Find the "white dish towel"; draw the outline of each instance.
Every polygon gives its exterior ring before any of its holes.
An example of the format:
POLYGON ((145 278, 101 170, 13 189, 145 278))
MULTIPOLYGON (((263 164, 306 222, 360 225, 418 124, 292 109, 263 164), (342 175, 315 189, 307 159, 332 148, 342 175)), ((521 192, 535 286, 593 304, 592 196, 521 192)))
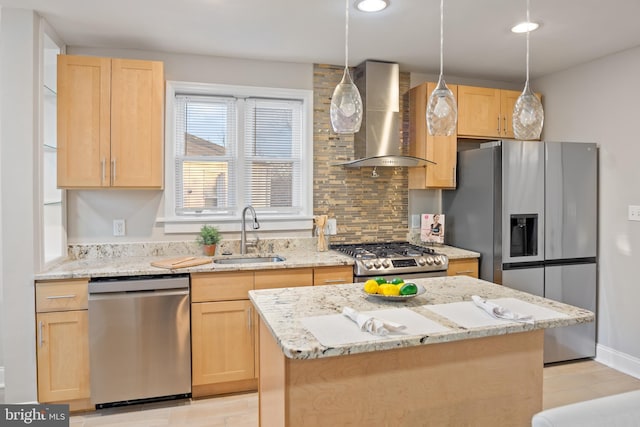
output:
POLYGON ((357 324, 361 331, 368 332, 373 334, 382 336, 386 335, 390 332, 400 331, 406 329, 406 326, 402 324, 376 318, 370 315, 361 313, 349 307, 344 307, 342 313, 344 315, 352 320, 357 324))
POLYGON ((471 298, 476 305, 482 309, 495 318, 509 320, 526 323, 533 324, 534 320, 532 315, 525 315, 518 313, 512 311, 506 308, 492 302, 486 300, 474 294, 471 298))

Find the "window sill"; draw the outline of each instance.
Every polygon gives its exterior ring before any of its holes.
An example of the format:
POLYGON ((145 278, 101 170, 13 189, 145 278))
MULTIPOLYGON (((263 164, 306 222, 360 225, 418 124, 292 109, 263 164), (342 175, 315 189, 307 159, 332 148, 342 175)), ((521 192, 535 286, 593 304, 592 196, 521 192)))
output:
MULTIPOLYGON (((203 224, 214 225, 222 232, 241 232, 241 220, 238 218, 228 218, 200 217, 198 218, 158 218, 156 222, 164 224, 164 234, 198 233, 203 224)), ((313 217, 284 218, 277 218, 261 217, 259 214, 260 231, 288 231, 311 230, 313 226, 313 217)), ((247 230, 251 230, 252 219, 247 215, 247 230)))

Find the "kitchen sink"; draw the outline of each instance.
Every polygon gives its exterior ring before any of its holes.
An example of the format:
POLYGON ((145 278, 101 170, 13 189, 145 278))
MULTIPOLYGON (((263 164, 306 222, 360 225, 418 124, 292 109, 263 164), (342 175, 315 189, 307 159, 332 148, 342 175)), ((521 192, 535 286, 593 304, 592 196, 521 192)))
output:
POLYGON ((213 263, 220 264, 235 264, 258 263, 268 263, 281 262, 285 261, 285 258, 280 256, 269 256, 267 257, 244 257, 234 258, 214 259, 213 263))

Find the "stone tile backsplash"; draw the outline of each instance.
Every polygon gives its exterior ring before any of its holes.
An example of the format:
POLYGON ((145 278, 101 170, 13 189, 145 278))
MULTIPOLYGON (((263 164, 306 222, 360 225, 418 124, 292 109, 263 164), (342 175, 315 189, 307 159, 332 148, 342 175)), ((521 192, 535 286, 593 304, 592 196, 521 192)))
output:
MULTIPOLYGON (((335 164, 354 159, 353 135, 337 135, 331 129, 329 112, 331 96, 335 87, 341 79, 344 68, 339 66, 315 64, 314 72, 314 214, 318 215, 325 214, 336 218, 338 226, 338 234, 330 238, 332 243, 345 243, 383 241, 403 241, 407 240, 408 224, 408 173, 406 168, 386 167, 377 168, 378 178, 372 178, 372 167, 358 168, 346 168, 335 164)), ((401 140, 403 153, 407 153, 408 119, 408 104, 406 95, 409 89, 409 73, 400 73, 401 140)))

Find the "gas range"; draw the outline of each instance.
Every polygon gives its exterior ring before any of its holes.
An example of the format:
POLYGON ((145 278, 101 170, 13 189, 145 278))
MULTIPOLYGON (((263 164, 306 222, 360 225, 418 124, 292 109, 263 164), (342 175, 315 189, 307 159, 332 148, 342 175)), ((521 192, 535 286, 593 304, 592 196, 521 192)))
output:
POLYGON ((446 255, 437 253, 434 249, 422 247, 405 242, 390 242, 388 243, 373 243, 332 245, 331 248, 353 257, 355 261, 354 270, 354 276, 364 278, 374 276, 399 276, 405 278, 444 276, 448 267, 448 259, 446 255))

